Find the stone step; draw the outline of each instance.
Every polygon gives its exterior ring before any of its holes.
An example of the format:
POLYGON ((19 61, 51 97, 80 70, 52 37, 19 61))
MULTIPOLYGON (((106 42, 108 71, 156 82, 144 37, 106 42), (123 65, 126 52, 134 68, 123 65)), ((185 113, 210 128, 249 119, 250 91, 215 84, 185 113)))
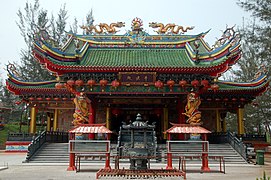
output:
MULTIPOLYGON (((31 160, 30 162, 37 162, 48 163, 68 163, 69 161, 68 147, 68 143, 46 143, 36 154, 31 160)), ((241 164, 243 164, 247 162, 228 144, 209 144, 209 154, 213 156, 224 156, 226 163, 241 164)), ((201 152, 202 147, 189 144, 185 144, 187 145, 177 146, 173 146, 173 150, 187 152, 201 152)), ((159 155, 166 154, 166 146, 164 143, 163 145, 159 145, 157 146, 161 148, 157 154, 159 155)), ((116 146, 115 144, 111 144, 111 155, 117 155, 117 151, 116 146)), ((87 163, 88 162, 99 162, 104 161, 104 159, 100 160, 97 160, 100 158, 95 158, 95 160, 86 160, 87 163)), ((190 162, 189 160, 189 163, 201 163, 201 160, 193 160, 190 162)), ((129 162, 128 158, 127 160, 121 160, 121 162, 129 162)), ((210 163, 214 162, 216 161, 210 160, 209 159, 210 163)), ((172 159, 175 163, 177 160, 172 159)), ((114 158, 110 161, 114 162, 114 158)), ((85 162, 85 160, 82 159, 82 162, 85 162)))

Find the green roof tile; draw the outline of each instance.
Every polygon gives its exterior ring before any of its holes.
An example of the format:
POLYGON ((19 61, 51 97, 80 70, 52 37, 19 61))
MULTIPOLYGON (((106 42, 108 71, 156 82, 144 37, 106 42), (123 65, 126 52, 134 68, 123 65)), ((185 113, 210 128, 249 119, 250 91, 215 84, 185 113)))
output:
POLYGON ((118 49, 110 48, 112 49, 102 48, 90 48, 83 57, 78 65, 76 62, 66 62, 54 60, 53 58, 49 57, 54 63, 59 64, 66 66, 85 66, 100 67, 98 66, 105 67, 143 67, 162 68, 169 67, 173 68, 192 67, 209 67, 210 65, 214 66, 220 64, 226 57, 221 58, 221 59, 214 62, 210 61, 200 62, 199 64, 195 64, 190 58, 186 50, 187 49, 142 49, 144 48, 138 49, 118 49))

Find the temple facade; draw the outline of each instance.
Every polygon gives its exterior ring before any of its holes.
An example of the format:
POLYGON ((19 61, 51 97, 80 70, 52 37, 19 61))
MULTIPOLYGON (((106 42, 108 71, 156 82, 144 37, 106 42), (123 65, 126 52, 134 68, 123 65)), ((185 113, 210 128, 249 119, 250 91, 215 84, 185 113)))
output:
POLYGON ((25 102, 29 104, 30 110, 30 133, 34 133, 36 129, 37 113, 46 112, 47 118, 45 122, 48 131, 69 130, 74 126, 75 99, 81 94, 88 99, 87 104, 88 111, 84 116, 84 123, 106 123, 106 127, 114 132, 118 132, 121 122, 129 123, 139 112, 142 116, 143 120, 156 123, 157 136, 162 139, 166 138, 164 132, 171 127, 171 123, 186 123, 185 109, 188 101, 187 95, 192 92, 198 97, 201 103, 198 109, 201 113, 201 125, 212 132, 226 132, 226 116, 229 111, 237 114, 238 134, 245 134, 243 117, 244 106, 263 93, 267 88, 269 82, 264 72, 259 72, 251 82, 236 83, 217 79, 241 58, 240 35, 231 28, 227 28, 220 39, 211 47, 204 41, 204 37, 209 31, 194 35, 186 35, 187 31, 191 31, 194 27, 184 27, 173 24, 149 23, 150 28, 154 28, 157 34, 151 35, 143 29, 142 19, 136 18, 132 20, 131 29, 123 35, 116 35, 117 29, 126 25, 121 22, 109 24, 102 23, 97 26, 82 26, 84 35, 70 33, 67 41, 63 47, 55 47, 52 39, 44 35, 46 32, 38 34, 34 43, 33 54, 37 61, 56 76, 56 80, 37 82, 27 82, 22 80, 14 68, 8 68, 9 76, 6 82, 7 88, 12 92, 17 95, 25 102))

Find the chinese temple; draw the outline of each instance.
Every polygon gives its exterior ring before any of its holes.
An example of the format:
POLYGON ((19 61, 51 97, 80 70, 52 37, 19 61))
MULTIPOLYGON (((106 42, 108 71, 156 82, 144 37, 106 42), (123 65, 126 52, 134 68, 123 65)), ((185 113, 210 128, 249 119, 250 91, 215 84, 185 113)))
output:
POLYGON ((201 122, 203 127, 213 132, 226 132, 226 116, 228 112, 237 114, 236 123, 238 127, 238 134, 243 135, 245 131, 243 118, 244 106, 266 91, 269 83, 264 72, 259 72, 255 78, 249 82, 239 83, 219 80, 218 78, 236 63, 241 56, 240 35, 231 28, 227 28, 220 39, 211 47, 203 40, 208 31, 194 35, 186 35, 195 27, 185 27, 175 24, 149 23, 149 27, 155 29, 155 36, 144 31, 142 19, 136 18, 132 20, 131 29, 122 35, 116 34, 117 29, 126 26, 123 22, 108 24, 102 23, 96 26, 80 26, 85 31, 82 35, 70 33, 67 41, 61 48, 54 45, 54 41, 43 32, 37 35, 34 44, 33 56, 45 68, 57 77, 53 81, 31 82, 21 79, 15 68, 8 68, 9 75, 6 83, 8 90, 19 96, 23 101, 29 104, 30 110, 30 133, 36 133, 37 114, 42 111, 46 112, 47 118, 45 122, 48 131, 55 131, 60 130, 67 131, 72 128, 75 123, 75 98, 86 98, 87 110, 81 119, 81 123, 98 124, 105 123, 107 128, 114 132, 118 132, 122 122, 128 123, 135 118, 138 113, 142 114, 142 119, 151 123, 155 122, 158 139, 166 139, 164 132, 171 127, 170 123, 184 124, 187 120, 185 111, 188 100, 187 95, 193 91, 193 96, 201 101, 198 109, 201 113, 201 122))

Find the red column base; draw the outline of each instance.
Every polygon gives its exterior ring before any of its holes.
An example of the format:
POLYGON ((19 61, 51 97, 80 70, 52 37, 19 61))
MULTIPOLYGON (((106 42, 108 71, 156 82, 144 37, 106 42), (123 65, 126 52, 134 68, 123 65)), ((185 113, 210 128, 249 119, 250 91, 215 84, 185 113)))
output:
POLYGON ((109 166, 105 166, 104 169, 112 170, 111 169, 111 167, 109 166))
POLYGON ((74 166, 70 166, 72 167, 68 167, 67 170, 68 171, 75 171, 76 169, 76 167, 74 166))
POLYGON ((201 167, 201 170, 204 172, 210 172, 210 168, 208 167, 201 167))
POLYGON ((167 164, 166 169, 172 170, 174 168, 172 166, 168 166, 167 164))

